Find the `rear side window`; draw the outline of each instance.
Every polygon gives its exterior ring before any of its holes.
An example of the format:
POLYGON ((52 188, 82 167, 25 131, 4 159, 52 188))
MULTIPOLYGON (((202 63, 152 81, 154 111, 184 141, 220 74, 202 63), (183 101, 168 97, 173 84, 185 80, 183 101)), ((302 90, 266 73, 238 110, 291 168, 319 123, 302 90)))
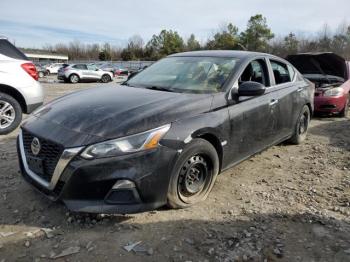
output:
POLYGON ((1 54, 14 59, 24 60, 28 60, 24 53, 23 53, 12 44, 6 39, 0 39, 0 54, 1 54))
POLYGON ((274 60, 270 60, 271 65, 273 72, 273 73, 275 80, 276 85, 282 84, 284 83, 291 82, 291 76, 287 65, 284 63, 274 60))

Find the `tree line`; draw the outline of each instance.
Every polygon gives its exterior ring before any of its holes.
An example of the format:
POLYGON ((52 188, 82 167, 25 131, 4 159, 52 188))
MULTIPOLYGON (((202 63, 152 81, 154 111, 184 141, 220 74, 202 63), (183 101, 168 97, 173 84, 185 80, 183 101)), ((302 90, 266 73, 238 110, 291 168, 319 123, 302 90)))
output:
POLYGON ((289 54, 293 54, 301 52, 334 52, 350 60, 350 24, 343 23, 333 32, 326 24, 317 32, 306 35, 298 35, 293 32, 288 33, 284 36, 276 36, 268 25, 267 20, 263 15, 257 14, 249 19, 245 30, 240 31, 239 28, 231 23, 220 26, 213 35, 205 43, 201 43, 193 33, 187 40, 181 37, 177 31, 171 30, 163 30, 158 34, 153 36, 146 44, 140 35, 136 35, 132 36, 125 47, 112 46, 108 43, 102 44, 84 44, 78 41, 74 41, 68 44, 47 45, 43 47, 46 51, 67 54, 71 60, 99 60, 103 61, 114 60, 157 60, 170 54, 186 51, 203 50, 245 50, 271 53, 283 57, 289 54))

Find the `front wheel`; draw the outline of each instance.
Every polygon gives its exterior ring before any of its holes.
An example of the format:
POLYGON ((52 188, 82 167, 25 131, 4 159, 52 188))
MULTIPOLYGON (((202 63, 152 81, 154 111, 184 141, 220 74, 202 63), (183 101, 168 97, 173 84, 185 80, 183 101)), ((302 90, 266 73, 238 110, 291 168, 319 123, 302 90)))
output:
POLYGON ((301 113, 298 118, 296 125, 295 124, 294 135, 288 140, 293 144, 300 144, 306 139, 307 133, 308 130, 311 117, 311 115, 309 107, 306 105, 305 105, 302 110, 301 113))
POLYGON ((219 171, 219 159, 215 147, 207 141, 203 139, 194 139, 182 152, 173 169, 167 197, 168 205, 172 208, 185 208, 193 205, 206 199, 213 186, 219 171))
POLYGON ((105 74, 101 77, 101 82, 106 83, 110 82, 111 81, 111 77, 109 75, 105 74))
POLYGON ((43 78, 45 74, 43 73, 45 72, 39 71, 38 73, 38 77, 41 78, 43 78))
POLYGON ((0 92, 0 135, 4 135, 9 133, 11 132, 18 127, 21 122, 22 118, 22 109, 20 105, 17 100, 16 100, 12 97, 6 94, 0 92))

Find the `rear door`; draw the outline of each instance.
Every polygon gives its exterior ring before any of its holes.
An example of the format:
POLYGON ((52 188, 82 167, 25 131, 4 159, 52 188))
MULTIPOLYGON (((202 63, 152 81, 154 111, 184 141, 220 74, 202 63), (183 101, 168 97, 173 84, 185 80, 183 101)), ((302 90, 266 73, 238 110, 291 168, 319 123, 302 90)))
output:
POLYGON ((275 142, 281 141, 289 137, 293 133, 295 125, 296 120, 302 107, 301 102, 300 96, 303 91, 306 87, 304 82, 300 82, 296 81, 296 73, 293 67, 288 64, 282 60, 271 58, 269 60, 269 65, 270 73, 272 81, 271 91, 275 93, 276 104, 274 109, 276 114, 276 133, 275 142))

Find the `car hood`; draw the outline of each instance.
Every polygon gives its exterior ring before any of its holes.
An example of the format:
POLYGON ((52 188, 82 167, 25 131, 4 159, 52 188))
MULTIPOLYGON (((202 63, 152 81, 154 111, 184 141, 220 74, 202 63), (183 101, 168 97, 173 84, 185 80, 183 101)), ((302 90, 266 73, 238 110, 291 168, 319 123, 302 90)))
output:
POLYGON ((302 54, 290 55, 285 58, 292 64, 304 75, 314 75, 318 74, 325 75, 334 76, 342 78, 344 81, 348 79, 348 72, 346 62, 343 58, 333 53, 306 53, 302 54))
MULTIPOLYGON (((51 125, 58 126, 63 130, 73 131, 75 135, 78 133, 96 137, 92 140, 103 140, 121 137, 141 132, 173 122, 179 119, 202 113, 210 110, 211 101, 213 96, 209 94, 193 94, 175 93, 123 86, 108 86, 89 89, 69 94, 51 102, 35 112, 28 122, 24 124, 24 128, 34 126, 35 119, 49 123, 50 129, 56 129, 51 125)), ((48 137, 41 132, 51 133, 51 130, 44 131, 34 127, 39 134, 37 135, 48 137)), ((40 124, 43 128, 46 125, 40 124)))

